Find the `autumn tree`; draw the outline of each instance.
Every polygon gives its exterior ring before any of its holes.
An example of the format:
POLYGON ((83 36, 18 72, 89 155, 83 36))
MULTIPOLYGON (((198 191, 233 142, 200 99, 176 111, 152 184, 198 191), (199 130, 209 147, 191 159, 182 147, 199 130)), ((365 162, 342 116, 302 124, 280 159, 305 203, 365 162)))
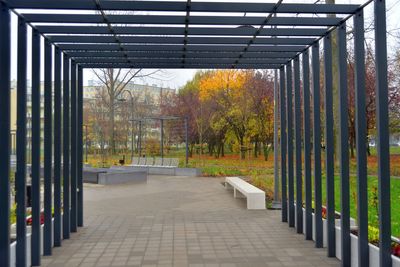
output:
POLYGON ((273 126, 274 118, 274 89, 273 76, 267 71, 256 71, 251 73, 252 74, 247 81, 245 86, 249 93, 251 100, 251 105, 255 120, 253 121, 255 125, 252 127, 253 129, 251 136, 254 142, 254 156, 257 157, 262 146, 264 156, 265 160, 268 160, 268 154, 271 147, 272 149, 274 131, 273 133, 274 125, 273 126))

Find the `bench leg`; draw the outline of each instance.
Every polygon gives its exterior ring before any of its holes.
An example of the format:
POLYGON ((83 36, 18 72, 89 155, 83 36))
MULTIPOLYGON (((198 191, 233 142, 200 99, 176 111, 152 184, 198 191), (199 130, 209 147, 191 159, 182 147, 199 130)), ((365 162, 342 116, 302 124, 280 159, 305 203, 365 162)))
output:
POLYGON ((225 182, 225 186, 226 190, 229 190, 233 189, 233 185, 232 187, 228 182, 225 182))
POLYGON ((266 209, 266 206, 265 195, 258 195, 256 196, 251 196, 247 198, 247 209, 266 209))
POLYGON ((247 197, 240 192, 240 191, 235 188, 234 189, 234 198, 245 198, 247 197))

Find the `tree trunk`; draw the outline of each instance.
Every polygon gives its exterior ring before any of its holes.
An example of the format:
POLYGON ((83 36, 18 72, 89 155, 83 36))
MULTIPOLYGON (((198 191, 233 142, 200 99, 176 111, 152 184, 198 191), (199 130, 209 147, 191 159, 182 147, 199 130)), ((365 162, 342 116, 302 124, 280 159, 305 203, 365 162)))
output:
POLYGON ((354 158, 355 157, 354 152, 354 141, 353 137, 350 137, 350 154, 351 158, 354 158))
POLYGON ((370 156, 371 156, 371 152, 369 143, 368 140, 366 145, 367 147, 367 155, 370 156))
POLYGON ((110 130, 111 132, 111 140, 110 140, 112 152, 114 154, 116 153, 115 140, 115 120, 114 115, 115 113, 114 100, 112 96, 110 99, 110 119, 109 117, 111 124, 110 130))
POLYGON ((245 159, 245 156, 246 152, 245 154, 244 142, 244 138, 242 137, 240 137, 240 151, 241 159, 245 159))
POLYGON ((269 152, 267 143, 264 143, 263 145, 264 159, 266 161, 268 161, 269 152))
POLYGON ((220 155, 221 149, 220 145, 218 143, 217 146, 215 153, 215 158, 217 158, 218 159, 220 155))

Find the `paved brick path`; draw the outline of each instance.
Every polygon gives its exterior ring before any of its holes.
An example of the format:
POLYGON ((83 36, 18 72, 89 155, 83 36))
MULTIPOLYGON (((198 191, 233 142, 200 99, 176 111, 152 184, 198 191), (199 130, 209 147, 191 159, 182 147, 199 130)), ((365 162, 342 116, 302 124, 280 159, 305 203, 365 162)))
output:
POLYGON ((215 266, 328 266, 338 266, 339 262, 335 259, 326 258, 326 249, 316 249, 313 242, 304 240, 304 236, 297 234, 285 224, 280 222, 280 211, 250 211, 245 209, 245 201, 241 199, 234 199, 232 193, 225 190, 218 178, 198 178, 150 176, 147 184, 131 184, 112 186, 84 185, 85 227, 79 229, 78 233, 72 234, 71 239, 63 242, 63 247, 53 249, 53 256, 42 258, 42 266, 215 266))

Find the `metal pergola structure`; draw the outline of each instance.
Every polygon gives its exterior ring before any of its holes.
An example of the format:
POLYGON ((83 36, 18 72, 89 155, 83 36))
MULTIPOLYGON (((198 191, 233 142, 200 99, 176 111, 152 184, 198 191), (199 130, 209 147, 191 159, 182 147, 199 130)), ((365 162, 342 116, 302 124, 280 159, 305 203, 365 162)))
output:
MULTIPOLYGON (((45 119, 44 144, 44 255, 51 255, 53 246, 58 246, 83 224, 82 151, 82 69, 87 68, 178 68, 279 69, 280 123, 282 221, 288 221, 290 228, 296 226, 298 234, 303 231, 302 209, 293 206, 302 207, 302 188, 305 187, 305 239, 312 239, 312 194, 314 190, 316 247, 323 247, 321 162, 320 140, 321 132, 320 107, 320 63, 319 44, 323 41, 324 69, 325 138, 326 143, 328 256, 335 257, 334 180, 333 173, 332 44, 332 30, 337 29, 340 108, 339 134, 340 181, 342 265, 351 266, 350 228, 348 135, 347 118, 346 25, 352 17, 354 21, 356 79, 357 183, 359 235, 359 266, 368 266, 368 209, 365 143, 366 139, 364 37, 363 9, 366 5, 328 4, 250 3, 201 2, 86 0, 0 0, 0 266, 8 266, 10 261, 9 191, 10 127, 10 11, 18 14, 18 59, 17 170, 16 174, 17 208, 17 238, 16 257, 18 266, 26 266, 25 184, 26 180, 26 122, 27 26, 32 27, 32 217, 31 265, 40 265, 40 104, 41 37, 44 41, 45 119), (54 180, 54 230, 51 225, 53 176, 54 180), (304 144, 304 186, 302 180, 301 145, 304 144), (311 184, 311 165, 316 182, 311 184), (304 122, 300 121, 301 108, 304 110, 304 122), (313 125, 310 125, 310 111, 312 107, 313 125), (310 92, 310 66, 312 75, 312 87, 310 92), (311 149, 312 142, 314 156, 312 162, 311 149), (314 134, 311 142, 310 127, 314 134), (311 106, 309 94, 313 95, 311 106), (55 79, 52 85, 52 71, 55 79)), ((374 0, 376 74, 377 132, 379 180, 380 266, 391 266, 391 236, 387 64, 385 0, 374 0)))

